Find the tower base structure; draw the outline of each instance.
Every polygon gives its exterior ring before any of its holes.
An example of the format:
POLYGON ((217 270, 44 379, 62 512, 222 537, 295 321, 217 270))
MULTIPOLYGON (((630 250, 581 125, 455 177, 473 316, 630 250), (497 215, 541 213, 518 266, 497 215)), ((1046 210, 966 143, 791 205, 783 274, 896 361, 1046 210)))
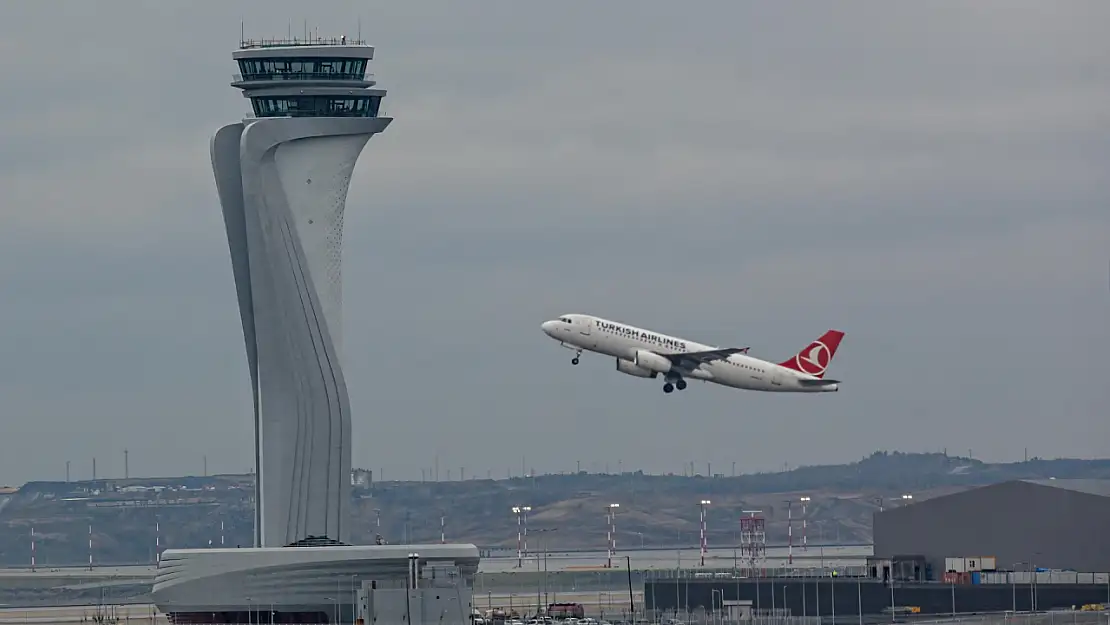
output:
POLYGON ((468 544, 424 544, 420 545, 397 545, 165 550, 160 560, 152 593, 153 603, 176 624, 253 623, 298 624, 354 623, 357 616, 372 624, 374 615, 412 614, 412 606, 438 600, 443 607, 435 613, 436 622, 466 623, 473 609, 473 584, 480 560, 478 547, 468 544))

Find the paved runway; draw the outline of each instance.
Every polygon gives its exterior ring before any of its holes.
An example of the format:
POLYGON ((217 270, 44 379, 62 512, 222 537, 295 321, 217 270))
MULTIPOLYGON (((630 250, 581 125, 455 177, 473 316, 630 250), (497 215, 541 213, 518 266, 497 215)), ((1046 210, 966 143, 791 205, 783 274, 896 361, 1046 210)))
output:
MULTIPOLYGON (((0 569, 0 580, 13 578, 34 579, 127 579, 152 582, 156 569, 151 565, 95 567, 91 570, 86 567, 53 568, 40 566, 34 573, 28 568, 0 569)), ((630 557, 633 570, 692 568, 700 568, 700 554, 697 548, 669 550, 641 550, 619 551, 615 554, 614 566, 624 567, 626 557, 630 557)), ((871 546, 828 546, 822 547, 812 546, 804 552, 799 546, 793 549, 793 567, 801 568, 823 566, 831 567, 860 566, 872 552, 871 546)), ((548 552, 546 568, 550 571, 566 571, 600 569, 607 563, 607 553, 603 551, 581 553, 548 552)), ((731 568, 735 565, 746 566, 738 549, 708 549, 705 568, 731 568)), ((479 568, 479 573, 510 573, 518 570, 518 559, 513 555, 482 558, 479 568)), ((788 567, 788 549, 784 547, 768 548, 764 568, 788 567)), ((537 560, 542 560, 543 554, 528 553, 523 570, 537 570, 537 560)))
MULTIPOLYGON (((628 591, 597 591, 590 592, 560 593, 556 595, 538 596, 534 593, 476 593, 474 597, 475 608, 479 610, 492 608, 514 609, 521 614, 534 614, 538 598, 541 604, 545 601, 574 602, 583 604, 588 614, 596 615, 628 613, 629 605, 628 591)), ((76 606, 70 607, 11 609, 0 609, 0 625, 33 624, 92 623, 99 610, 96 606, 76 606)), ((151 605, 132 605, 100 608, 100 613, 117 617, 120 624, 126 623, 164 625, 169 621, 151 605)), ((643 599, 642 592, 638 591, 632 595, 639 610, 643 599)))
MULTIPOLYGON (((5 625, 21 623, 30 624, 77 623, 87 622, 91 624, 98 611, 97 606, 78 606, 71 607, 0 609, 0 623, 5 625)), ((137 625, 143 623, 164 624, 168 622, 164 616, 158 615, 151 605, 131 605, 133 606, 101 607, 101 613, 118 617, 118 623, 133 623, 137 625)))

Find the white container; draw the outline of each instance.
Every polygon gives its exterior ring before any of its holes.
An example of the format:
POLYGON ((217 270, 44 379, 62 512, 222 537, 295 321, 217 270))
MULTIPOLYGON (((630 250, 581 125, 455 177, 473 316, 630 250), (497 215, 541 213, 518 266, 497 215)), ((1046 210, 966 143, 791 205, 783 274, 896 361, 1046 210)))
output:
POLYGON ((949 557, 945 559, 945 572, 955 572, 959 573, 966 572, 965 559, 961 557, 961 558, 949 557))
POLYGON ((980 559, 981 571, 993 571, 997 570, 996 561, 996 556, 981 556, 980 559))
POLYGON ((974 572, 983 570, 981 566, 981 561, 979 557, 972 556, 974 557, 968 557, 964 559, 965 563, 965 570, 968 572, 974 572))

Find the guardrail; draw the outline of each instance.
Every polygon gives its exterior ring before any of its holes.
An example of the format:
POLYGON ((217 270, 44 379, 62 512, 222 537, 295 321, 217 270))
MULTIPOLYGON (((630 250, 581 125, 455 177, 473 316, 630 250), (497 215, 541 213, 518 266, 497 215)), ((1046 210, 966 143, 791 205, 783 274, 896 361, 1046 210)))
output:
POLYGON ((320 37, 312 35, 307 35, 303 37, 245 39, 240 41, 240 49, 252 49, 278 47, 309 46, 332 46, 367 45, 367 41, 357 37, 320 37))

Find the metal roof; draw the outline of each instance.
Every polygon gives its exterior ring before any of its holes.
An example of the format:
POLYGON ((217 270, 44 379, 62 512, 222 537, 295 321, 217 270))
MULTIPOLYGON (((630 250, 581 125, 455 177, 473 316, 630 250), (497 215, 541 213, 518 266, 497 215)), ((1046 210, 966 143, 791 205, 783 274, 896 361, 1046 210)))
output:
POLYGON ((1031 479, 1021 481, 1037 485, 1051 487, 1104 497, 1110 497, 1110 480, 1102 479, 1031 479))

